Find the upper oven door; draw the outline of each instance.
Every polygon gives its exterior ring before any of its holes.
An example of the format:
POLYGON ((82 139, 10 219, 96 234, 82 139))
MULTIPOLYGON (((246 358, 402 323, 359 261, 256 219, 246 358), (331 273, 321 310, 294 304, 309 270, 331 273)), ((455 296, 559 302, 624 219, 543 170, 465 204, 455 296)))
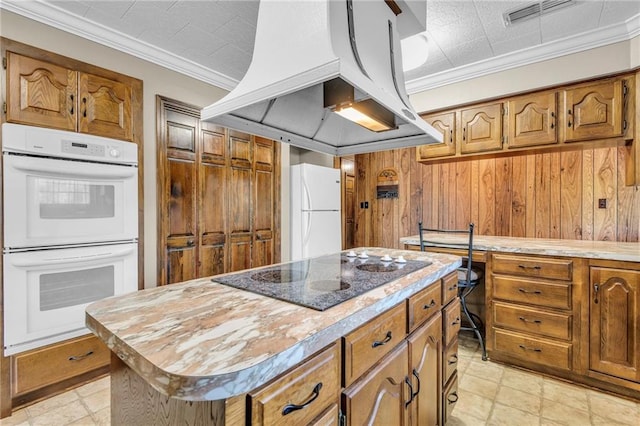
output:
POLYGON ((138 237, 137 214, 137 167, 103 164, 19 155, 4 154, 4 245, 7 250, 24 248, 132 240, 138 237))

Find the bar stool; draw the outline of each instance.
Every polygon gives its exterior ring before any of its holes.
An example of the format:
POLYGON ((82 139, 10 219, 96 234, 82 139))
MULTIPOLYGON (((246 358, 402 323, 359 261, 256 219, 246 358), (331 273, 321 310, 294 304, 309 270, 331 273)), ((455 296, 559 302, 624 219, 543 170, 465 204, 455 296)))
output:
POLYGON ((464 314, 470 326, 464 326, 460 329, 474 332, 480 344, 482 352, 482 359, 486 361, 487 359, 485 343, 483 335, 484 325, 482 319, 476 314, 469 311, 466 300, 470 293, 473 292, 480 282, 483 274, 482 270, 472 267, 474 223, 470 223, 468 229, 462 230, 439 229, 431 228, 423 228, 422 222, 418 222, 420 245, 420 250, 425 252, 425 247, 438 247, 462 249, 467 250, 466 260, 462 258, 462 266, 457 270, 458 278, 458 294, 464 314), (464 243, 460 243, 459 239, 449 240, 445 236, 454 234, 466 236, 464 243))

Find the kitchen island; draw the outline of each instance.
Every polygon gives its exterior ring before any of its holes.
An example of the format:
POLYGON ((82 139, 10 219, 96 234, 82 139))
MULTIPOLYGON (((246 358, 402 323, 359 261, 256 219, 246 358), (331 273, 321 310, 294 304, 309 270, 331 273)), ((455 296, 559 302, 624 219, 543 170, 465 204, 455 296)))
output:
MULTIPOLYGON (((342 392, 344 401, 355 395, 354 386, 361 386, 361 378, 370 374, 365 367, 386 367, 401 356, 408 357, 406 337, 425 322, 437 308, 437 332, 438 350, 442 349, 440 338, 442 332, 451 343, 458 329, 441 327, 439 308, 455 298, 456 269, 460 266, 460 258, 452 255, 373 248, 358 248, 357 253, 368 252, 370 259, 348 259, 342 254, 340 262, 358 262, 364 265, 381 265, 380 256, 388 255, 395 259, 402 255, 408 262, 426 262, 423 267, 324 310, 317 310, 218 283, 215 278, 204 278, 111 298, 94 303, 87 308, 87 325, 112 350, 112 424, 155 424, 179 422, 183 424, 228 424, 265 423, 278 418, 268 416, 269 398, 264 401, 260 414, 251 408, 260 397, 260 390, 284 377, 284 383, 295 382, 290 373, 299 372, 300 383, 312 386, 313 371, 336 376, 334 381, 328 376, 311 390, 297 389, 299 400, 309 403, 323 393, 321 400, 328 398, 330 409, 321 416, 325 422, 337 420, 343 409, 336 409, 342 392), (359 337, 373 335, 374 341, 361 347, 359 337), (336 365, 324 371, 321 367, 328 360, 336 365), (424 310, 431 309, 428 316, 417 311, 419 303, 424 310), (425 304, 419 297, 430 299, 425 304)), ((400 406, 415 410, 409 404, 417 394, 416 388, 441 390, 440 383, 414 382, 408 370, 399 381, 400 406)), ((287 420, 308 422, 306 415, 312 411, 293 407, 287 420)), ((459 328, 459 309, 452 309, 453 321, 459 328)), ((270 267, 253 269, 254 275, 270 267)), ((284 412, 283 407, 276 407, 279 416, 284 412)), ((410 413, 399 413, 406 421, 410 413)), ((284 398, 289 406, 296 401, 284 398)), ((403 265, 390 262, 397 269, 403 265)), ((394 365, 409 365, 405 361, 394 365)))

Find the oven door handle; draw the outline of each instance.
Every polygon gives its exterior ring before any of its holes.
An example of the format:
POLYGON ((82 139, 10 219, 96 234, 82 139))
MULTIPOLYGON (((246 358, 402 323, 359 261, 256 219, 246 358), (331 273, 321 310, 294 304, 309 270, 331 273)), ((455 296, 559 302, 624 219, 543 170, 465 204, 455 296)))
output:
POLYGON ((26 268, 62 264, 72 262, 87 262, 104 259, 124 257, 133 253, 134 251, 134 247, 117 250, 113 250, 107 253, 104 252, 91 255, 75 256, 54 258, 34 259, 12 259, 10 262, 13 266, 26 268))
POLYGON ((111 164, 85 163, 72 162, 61 160, 43 159, 32 157, 17 157, 11 156, 10 165, 15 169, 24 172, 28 172, 66 177, 105 178, 130 178, 137 175, 137 167, 126 166, 122 166, 111 164), (73 165, 79 165, 82 164, 82 167, 73 167, 73 165), (65 163, 63 167, 61 163, 65 163), (55 164, 50 163, 55 161, 55 164))

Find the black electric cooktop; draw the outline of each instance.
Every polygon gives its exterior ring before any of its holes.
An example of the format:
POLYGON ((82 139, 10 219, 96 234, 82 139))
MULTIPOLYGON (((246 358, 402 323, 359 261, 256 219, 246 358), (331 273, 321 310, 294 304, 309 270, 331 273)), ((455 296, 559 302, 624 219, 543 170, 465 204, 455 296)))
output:
POLYGON ((422 268, 429 266, 431 262, 411 260, 401 263, 382 261, 380 256, 369 256, 368 258, 348 257, 344 252, 320 257, 302 260, 256 270, 249 270, 214 278, 211 281, 303 306, 322 311, 422 268))

